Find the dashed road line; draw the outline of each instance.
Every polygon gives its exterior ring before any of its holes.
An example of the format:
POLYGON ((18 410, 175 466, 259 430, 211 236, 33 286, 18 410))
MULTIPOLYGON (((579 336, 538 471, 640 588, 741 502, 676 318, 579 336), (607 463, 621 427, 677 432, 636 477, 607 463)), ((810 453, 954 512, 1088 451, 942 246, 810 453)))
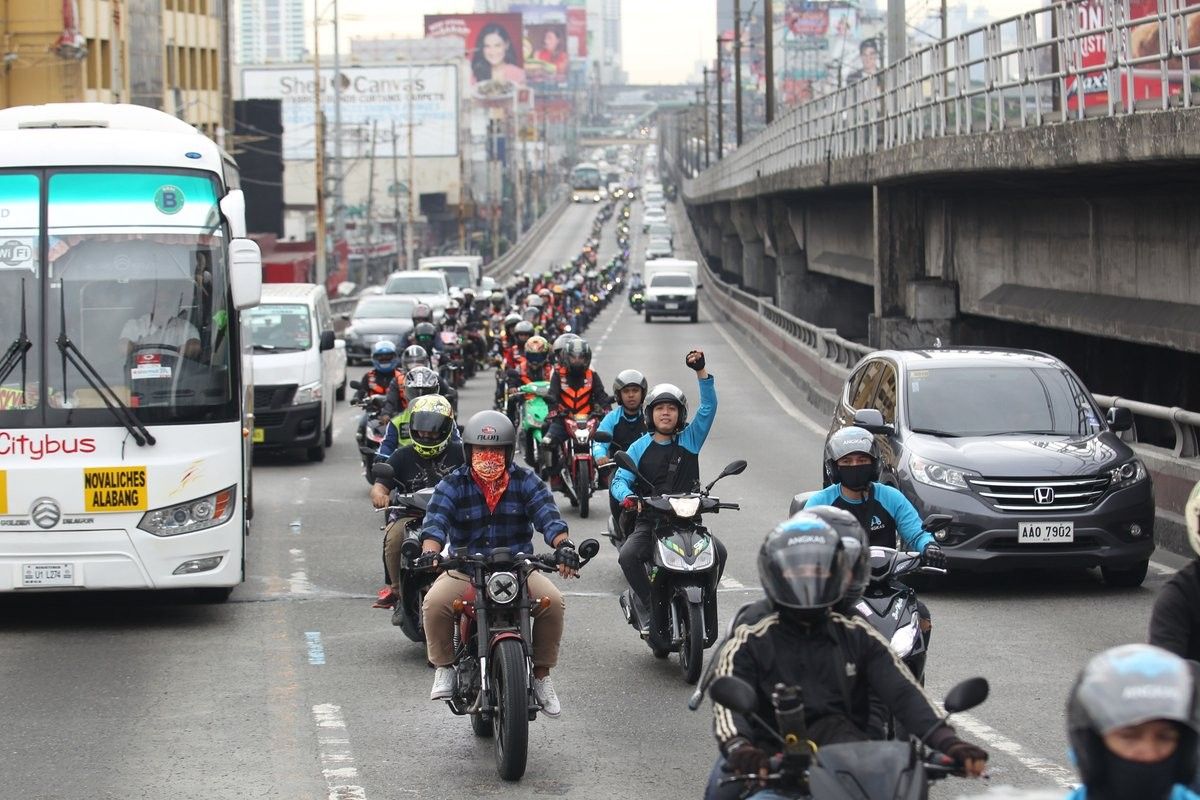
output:
POLYGON ((366 789, 358 782, 360 778, 346 731, 347 726, 340 706, 332 704, 319 704, 312 707, 313 718, 318 728, 319 755, 324 779, 328 790, 327 800, 366 800, 366 789))
POLYGON ((953 724, 957 727, 967 730, 976 738, 993 750, 1003 752, 1012 757, 1028 769, 1052 781, 1063 789, 1072 789, 1079 783, 1074 771, 1052 761, 1030 754, 1019 744, 970 714, 960 713, 953 716, 953 724))
POLYGON ((326 664, 326 659, 325 652, 319 631, 310 631, 305 633, 305 637, 307 654, 309 664, 316 666, 326 664))
POLYGON ((305 565, 306 561, 304 551, 298 548, 292 548, 288 550, 291 557, 292 571, 288 580, 291 593, 303 595, 312 594, 312 585, 307 574, 305 565))
POLYGON ((719 582, 719 587, 726 589, 745 589, 745 585, 729 575, 724 575, 719 582))

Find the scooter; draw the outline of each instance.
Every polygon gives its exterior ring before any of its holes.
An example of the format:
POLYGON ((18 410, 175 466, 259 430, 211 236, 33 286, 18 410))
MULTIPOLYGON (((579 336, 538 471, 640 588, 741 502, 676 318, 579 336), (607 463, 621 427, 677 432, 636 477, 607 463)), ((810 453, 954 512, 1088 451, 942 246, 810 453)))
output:
MULTIPOLYGON (((358 402, 352 402, 352 404, 363 409, 356 433, 356 440, 365 471, 365 477, 368 483, 373 483, 372 469, 378 449, 385 438, 389 421, 382 413, 385 398, 381 395, 371 395, 358 402)), ((357 391, 360 387, 360 382, 351 380, 348 386, 357 391)))
MULTIPOLYGON (((743 460, 736 460, 725 467, 715 479, 699 491, 670 495, 634 496, 643 509, 638 513, 653 515, 657 544, 652 564, 648 564, 651 584, 651 603, 648 642, 656 658, 664 658, 673 650, 677 652, 684 681, 694 685, 700 677, 704 650, 716 642, 718 630, 716 595, 719 568, 711 535, 702 522, 702 514, 739 509, 739 504, 722 502, 708 495, 715 483, 725 477, 743 473, 748 463, 743 460)), ((633 474, 637 480, 648 486, 654 485, 640 474, 627 452, 619 451, 613 455, 615 463, 633 474)), ((619 599, 626 621, 638 628, 637 610, 628 589, 619 599)))
POLYGON ((771 697, 776 725, 769 725, 758 713, 758 690, 736 676, 721 676, 712 682, 709 691, 713 701, 745 716, 765 735, 776 742, 779 751, 771 760, 767 776, 734 774, 721 780, 721 785, 740 783, 751 793, 761 786, 789 798, 820 798, 824 800, 926 800, 932 781, 963 774, 961 766, 949 757, 926 748, 925 741, 951 715, 975 708, 988 698, 989 684, 983 677, 970 678, 954 686, 942 701, 947 716, 919 738, 913 737, 904 741, 872 741, 814 746, 807 735, 802 696, 799 687, 778 684, 771 697))
MULTIPOLYGON (((398 577, 399 597, 392 615, 392 624, 400 628, 409 639, 415 642, 425 642, 425 636, 422 614, 422 607, 425 595, 436 577, 436 573, 426 570, 415 570, 415 564, 421 553, 420 530, 434 488, 426 488, 413 493, 403 493, 393 490, 389 498, 389 504, 384 510, 387 515, 384 528, 399 519, 405 519, 405 539, 401 546, 402 557, 400 573, 398 577)), ((388 463, 374 464, 371 471, 374 480, 386 483, 394 481, 394 470, 388 463)))
POLYGON ((549 410, 545 400, 549 385, 549 381, 535 381, 520 387, 517 391, 524 394, 524 400, 520 407, 519 439, 526 464, 533 467, 539 463, 543 446, 543 429, 549 410))

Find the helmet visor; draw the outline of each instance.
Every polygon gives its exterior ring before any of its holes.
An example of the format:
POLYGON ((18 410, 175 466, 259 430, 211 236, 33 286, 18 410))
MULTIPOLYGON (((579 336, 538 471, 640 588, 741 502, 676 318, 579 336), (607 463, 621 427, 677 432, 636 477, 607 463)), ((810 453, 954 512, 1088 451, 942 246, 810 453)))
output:
POLYGON ((453 421, 443 414, 428 411, 415 412, 411 417, 409 427, 410 435, 414 442, 425 445, 439 444, 449 437, 453 421))
MULTIPOLYGON (((844 596, 847 574, 843 553, 839 550, 831 551, 823 535, 819 544, 798 544, 775 549, 770 555, 761 577, 767 594, 776 604, 795 609, 814 609, 832 606, 844 596)), ((794 538, 807 538, 800 534, 794 538)))

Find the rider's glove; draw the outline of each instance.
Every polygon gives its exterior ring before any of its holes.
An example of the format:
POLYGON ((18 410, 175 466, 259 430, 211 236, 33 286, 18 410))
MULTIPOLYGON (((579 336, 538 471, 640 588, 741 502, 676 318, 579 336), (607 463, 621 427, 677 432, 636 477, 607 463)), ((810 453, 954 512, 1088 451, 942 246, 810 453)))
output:
POLYGON ((746 775, 757 775, 761 771, 769 768, 769 756, 762 750, 744 740, 731 748, 725 758, 730 771, 737 774, 746 775))
POLYGON ((434 551, 422 552, 415 565, 420 568, 427 568, 433 566, 437 563, 440 554, 434 551))
POLYGON ((988 752, 977 746, 957 738, 953 738, 942 745, 943 751, 961 765, 970 760, 988 761, 988 752))
POLYGON ((631 496, 627 496, 621 503, 621 508, 627 511, 635 509, 637 505, 637 502, 635 498, 631 496))
POLYGON ((705 358, 702 352, 694 350, 687 354, 685 358, 685 364, 690 368, 698 372, 705 368, 705 358))
POLYGON ((581 560, 574 546, 569 540, 559 545, 555 552, 555 562, 559 565, 564 566, 572 570, 578 570, 581 566, 581 560))
POLYGON ((924 549, 922 553, 922 565, 940 569, 945 569, 947 563, 945 553, 939 545, 931 542, 924 549))

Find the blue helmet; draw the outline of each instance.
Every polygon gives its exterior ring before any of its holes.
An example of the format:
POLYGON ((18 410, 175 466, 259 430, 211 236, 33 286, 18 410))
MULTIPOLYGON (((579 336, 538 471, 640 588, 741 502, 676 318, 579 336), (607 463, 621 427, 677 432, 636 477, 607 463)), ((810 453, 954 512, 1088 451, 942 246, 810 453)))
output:
POLYGON ((386 373, 393 373, 398 362, 397 351, 396 346, 389 340, 384 340, 375 344, 372 350, 371 358, 374 369, 379 372, 386 373))

